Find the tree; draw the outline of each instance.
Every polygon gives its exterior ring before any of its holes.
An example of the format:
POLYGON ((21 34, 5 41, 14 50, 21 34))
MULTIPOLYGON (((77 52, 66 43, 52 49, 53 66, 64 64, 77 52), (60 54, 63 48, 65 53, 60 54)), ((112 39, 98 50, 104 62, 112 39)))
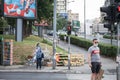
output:
POLYGON ((48 23, 52 23, 51 22, 53 19, 53 0, 38 0, 37 3, 37 13, 38 19, 36 20, 41 21, 43 19, 48 21, 48 23))
POLYGON ((8 25, 7 20, 6 22, 5 18, 1 17, 0 20, 0 27, 7 27, 8 25))
POLYGON ((67 26, 67 19, 60 17, 58 17, 57 22, 57 30, 62 29, 67 26))
POLYGON ((3 34, 4 27, 7 27, 8 25, 7 21, 4 19, 6 18, 0 17, 0 34, 3 34))

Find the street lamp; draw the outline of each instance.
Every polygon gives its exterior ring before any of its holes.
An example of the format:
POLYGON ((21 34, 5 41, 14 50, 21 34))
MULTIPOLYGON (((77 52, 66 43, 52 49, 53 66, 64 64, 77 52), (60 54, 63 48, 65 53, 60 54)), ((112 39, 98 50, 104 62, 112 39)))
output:
POLYGON ((86 0, 84 0, 84 37, 86 40, 86 0))
POLYGON ((54 14, 53 23, 53 57, 52 55, 53 59, 52 57, 53 64, 52 68, 55 69, 56 67, 56 62, 55 58, 56 54, 56 8, 57 4, 56 6, 56 0, 54 0, 54 12, 53 16, 54 14))

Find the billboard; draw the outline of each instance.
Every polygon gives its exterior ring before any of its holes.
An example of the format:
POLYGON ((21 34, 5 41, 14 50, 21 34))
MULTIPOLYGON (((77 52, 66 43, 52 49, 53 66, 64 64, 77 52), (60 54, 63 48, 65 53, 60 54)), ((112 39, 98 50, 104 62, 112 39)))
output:
POLYGON ((73 28, 80 28, 80 21, 76 20, 72 20, 72 24, 73 28))
POLYGON ((36 17, 37 10, 36 7, 37 1, 35 0, 4 0, 4 16, 7 17, 12 17, 19 18, 17 17, 22 18, 28 18, 35 19, 36 17))

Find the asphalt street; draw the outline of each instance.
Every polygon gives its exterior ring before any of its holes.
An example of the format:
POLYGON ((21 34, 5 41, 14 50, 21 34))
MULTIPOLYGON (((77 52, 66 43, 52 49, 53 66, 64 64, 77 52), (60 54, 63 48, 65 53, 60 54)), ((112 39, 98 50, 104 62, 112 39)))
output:
POLYGON ((54 73, 34 73, 36 72, 31 73, 25 72, 27 73, 17 72, 3 72, 1 73, 0 74, 0 80, 67 80, 67 78, 66 74, 54 73))
MULTIPOLYGON (((90 74, 68 74, 62 73, 56 72, 58 73, 52 72, 53 73, 49 72, 51 73, 47 72, 38 72, 40 73, 36 72, 30 72, 32 73, 28 72, 0 72, 0 80, 90 80, 90 74)), ((115 80, 115 77, 117 76, 111 75, 105 75, 105 77, 101 80, 115 80)))

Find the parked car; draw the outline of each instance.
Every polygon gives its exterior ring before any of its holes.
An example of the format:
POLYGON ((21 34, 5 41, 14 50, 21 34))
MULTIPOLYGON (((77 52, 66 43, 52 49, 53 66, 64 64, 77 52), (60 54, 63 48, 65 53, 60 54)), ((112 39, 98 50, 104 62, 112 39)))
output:
POLYGON ((47 35, 52 36, 53 36, 53 30, 49 32, 48 31, 47 35))
MULTIPOLYGON (((46 35, 53 36, 54 31, 52 29, 51 31, 47 33, 48 34, 46 35)), ((56 33, 57 35, 57 32, 56 33)))
POLYGON ((62 30, 58 30, 57 35, 62 34, 68 35, 67 34, 67 32, 62 30))

